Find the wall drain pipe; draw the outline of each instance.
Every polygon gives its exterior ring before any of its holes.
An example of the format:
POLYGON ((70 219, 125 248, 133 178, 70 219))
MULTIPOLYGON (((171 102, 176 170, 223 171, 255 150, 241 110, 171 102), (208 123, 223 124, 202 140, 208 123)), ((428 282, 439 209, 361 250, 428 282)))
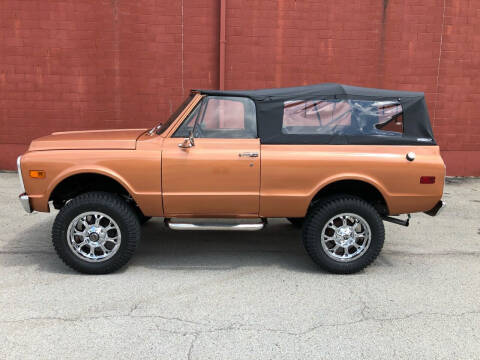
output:
POLYGON ((220 28, 219 51, 219 89, 224 91, 225 87, 225 57, 226 35, 225 25, 226 11, 226 0, 220 0, 220 28))

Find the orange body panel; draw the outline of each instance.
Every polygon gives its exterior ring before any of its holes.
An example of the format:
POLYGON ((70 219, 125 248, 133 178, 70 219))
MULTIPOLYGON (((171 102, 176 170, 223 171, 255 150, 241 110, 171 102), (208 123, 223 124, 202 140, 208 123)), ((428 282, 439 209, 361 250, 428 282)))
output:
POLYGON ((26 190, 31 200, 32 209, 39 211, 49 211, 48 203, 50 195, 56 186, 63 180, 70 176, 82 173, 95 173, 105 175, 119 182, 129 193, 147 216, 163 216, 162 192, 161 183, 161 152, 163 137, 149 137, 147 141, 139 142, 136 150, 63 150, 41 151, 29 151, 22 156, 21 167, 26 190), (28 169, 38 169, 45 170, 46 176, 42 179, 35 179, 28 176, 28 169))
POLYGON ((314 195, 325 186, 339 180, 360 180, 371 184, 381 192, 387 204, 390 214, 397 214, 424 211, 432 208, 443 194, 445 168, 437 146, 342 145, 261 145, 262 176, 260 212, 263 217, 303 217, 314 195), (436 176, 436 184, 420 184, 421 175, 436 176), (412 162, 408 161, 404 155, 413 150, 418 157, 412 162))
POLYGON ((172 217, 183 216, 237 216, 241 217, 258 216, 259 212, 260 170, 260 144, 259 139, 195 139, 195 147, 184 149, 177 147, 184 139, 174 138, 165 139, 162 160, 164 207, 166 216, 172 217), (246 153, 256 153, 258 157, 243 157, 238 155, 246 153))
POLYGON ((58 133, 33 141, 29 151, 22 156, 21 167, 26 190, 33 209, 39 211, 49 211, 48 201, 52 192, 61 181, 73 175, 83 173, 99 173, 110 177, 125 187, 146 216, 189 217, 304 217, 312 198, 325 186, 339 180, 361 180, 374 186, 384 196, 390 215, 430 210, 442 197, 445 169, 438 146, 341 145, 260 145, 259 139, 195 139, 195 146, 185 149, 177 147, 184 139, 170 137, 202 97, 198 93, 175 121, 160 135, 149 135, 142 129, 58 133), (420 176, 436 176, 436 184, 420 184, 420 176), (28 176, 30 170, 45 170, 45 178, 32 178, 28 176), (411 151, 416 152, 416 159, 410 162, 404 156, 411 151), (239 156, 246 153, 256 153, 259 157, 239 156))
POLYGON ((147 129, 117 129, 115 130, 72 131, 70 132, 57 132, 47 136, 36 139, 30 144, 29 151, 41 150, 90 149, 135 149, 136 143, 136 139, 147 129))

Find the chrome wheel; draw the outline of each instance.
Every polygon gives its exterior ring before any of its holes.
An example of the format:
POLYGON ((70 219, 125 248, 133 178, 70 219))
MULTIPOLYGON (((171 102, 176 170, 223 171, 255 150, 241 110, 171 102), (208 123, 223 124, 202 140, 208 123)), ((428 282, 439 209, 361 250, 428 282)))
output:
POLYGON ((321 240, 322 248, 329 257, 340 262, 347 262, 352 261, 360 257, 365 253, 369 246, 371 241, 371 232, 370 227, 363 217, 352 213, 341 213, 329 219, 323 229, 321 235, 321 240))
POLYGON ((77 216, 70 223, 67 232, 67 241, 70 248, 74 254, 83 260, 90 262, 102 262, 112 257, 119 249, 121 242, 121 234, 120 229, 116 222, 109 216, 100 212, 86 212, 77 216))

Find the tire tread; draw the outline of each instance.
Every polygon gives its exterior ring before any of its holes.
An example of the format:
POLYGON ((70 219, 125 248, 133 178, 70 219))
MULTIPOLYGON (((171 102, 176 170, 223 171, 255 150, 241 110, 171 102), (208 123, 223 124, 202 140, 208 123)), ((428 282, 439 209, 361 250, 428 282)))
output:
POLYGON ((75 270, 83 273, 92 274, 104 274, 113 272, 124 266, 130 259, 133 255, 139 242, 141 230, 138 217, 128 204, 120 196, 106 192, 88 192, 75 197, 62 208, 55 219, 52 229, 52 240, 54 248, 59 257, 66 265, 75 270), (119 249, 112 258, 100 263, 90 263, 77 259, 72 260, 75 255, 66 253, 67 251, 71 251, 65 241, 69 218, 78 208, 92 206, 97 206, 109 209, 117 213, 127 230, 127 232, 122 231, 122 247, 125 240, 127 246, 119 249))
POLYGON ((312 207, 307 215, 303 228, 303 241, 306 251, 313 261, 323 269, 330 272, 338 274, 351 274, 362 270, 372 263, 378 256, 383 246, 385 235, 385 230, 380 216, 377 211, 371 204, 356 196, 343 194, 337 194, 317 203, 312 207), (318 219, 324 219, 333 214, 331 210, 340 209, 347 209, 350 208, 356 208, 368 212, 371 221, 368 221, 372 232, 372 236, 370 246, 366 253, 358 259, 351 262, 341 263, 327 257, 323 250, 318 248, 318 238, 316 234, 322 231, 324 224, 318 219), (375 235, 376 240, 372 239, 375 235), (318 251, 322 252, 321 256, 318 251))

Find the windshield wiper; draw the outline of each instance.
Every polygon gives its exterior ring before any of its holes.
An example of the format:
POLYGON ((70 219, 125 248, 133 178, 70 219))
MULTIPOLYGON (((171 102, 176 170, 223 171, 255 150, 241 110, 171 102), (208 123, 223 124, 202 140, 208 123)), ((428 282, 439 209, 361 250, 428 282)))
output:
POLYGON ((150 136, 153 136, 154 132, 155 134, 156 132, 162 125, 163 124, 158 124, 160 125, 155 126, 151 129, 149 130, 147 134, 150 136))

